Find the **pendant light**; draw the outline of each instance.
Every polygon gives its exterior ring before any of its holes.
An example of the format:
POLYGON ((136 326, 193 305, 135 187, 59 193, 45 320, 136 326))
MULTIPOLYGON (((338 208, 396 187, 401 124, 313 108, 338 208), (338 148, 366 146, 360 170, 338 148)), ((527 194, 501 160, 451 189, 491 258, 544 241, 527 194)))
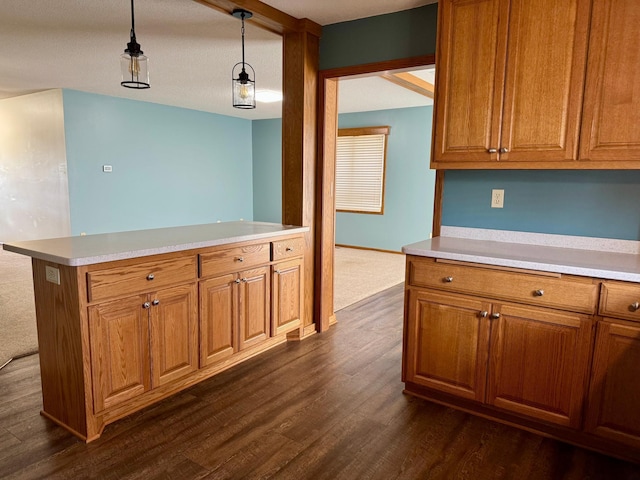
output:
POLYGON ((249 68, 255 80, 255 70, 247 63, 245 63, 244 46, 244 32, 245 34, 244 20, 252 17, 252 13, 243 9, 234 9, 232 13, 233 16, 242 20, 242 26, 241 30, 242 36, 242 62, 237 63, 232 70, 232 79, 233 107, 243 109, 252 109, 256 107, 255 94, 255 82, 247 72, 245 66, 249 68), (241 64, 241 70, 238 68, 241 64))
POLYGON ((135 32, 134 9, 134 0, 131 0, 131 24, 130 41, 121 57, 121 71, 122 75, 121 86, 134 89, 145 89, 150 88, 148 64, 148 57, 145 56, 136 40, 135 32))

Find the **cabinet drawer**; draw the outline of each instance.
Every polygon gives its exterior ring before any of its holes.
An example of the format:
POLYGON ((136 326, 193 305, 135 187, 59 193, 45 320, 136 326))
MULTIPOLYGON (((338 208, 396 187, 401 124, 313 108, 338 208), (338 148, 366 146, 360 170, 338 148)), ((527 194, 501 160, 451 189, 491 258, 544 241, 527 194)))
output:
POLYGON ((409 268, 409 283, 414 286, 435 288, 448 291, 473 294, 484 297, 508 300, 533 305, 553 307, 577 312, 594 313, 597 303, 598 288, 596 284, 589 279, 548 277, 539 275, 456 264, 440 263, 428 258, 410 257, 409 268))
POLYGON ((96 301, 144 291, 149 291, 172 285, 196 281, 196 261, 195 256, 186 256, 182 258, 141 263, 127 266, 98 270, 87 273, 88 297, 89 301, 96 301))
POLYGON ((640 286, 638 285, 603 282, 602 287, 599 309, 599 314, 605 316, 614 317, 632 320, 640 322, 640 286))
POLYGON ((272 242, 272 260, 276 261, 284 259, 302 256, 304 252, 304 238, 291 238, 293 239, 281 240, 272 242))
POLYGON ((269 263, 270 259, 270 243, 258 244, 219 250, 209 253, 204 253, 200 255, 200 273, 201 277, 207 277, 242 270, 269 263))

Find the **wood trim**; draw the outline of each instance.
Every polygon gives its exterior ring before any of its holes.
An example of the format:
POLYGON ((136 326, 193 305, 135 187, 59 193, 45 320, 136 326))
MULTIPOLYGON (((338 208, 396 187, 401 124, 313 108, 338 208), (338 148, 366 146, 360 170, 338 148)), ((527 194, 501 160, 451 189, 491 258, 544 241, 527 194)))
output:
POLYGON ((432 226, 432 237, 440 236, 441 232, 443 198, 445 174, 445 170, 437 170, 436 174, 434 192, 434 206, 432 226))
POLYGON ((403 255, 405 254, 402 252, 397 251, 389 250, 374 248, 370 247, 356 246, 341 244, 335 244, 336 247, 349 248, 362 250, 375 251, 386 253, 389 253, 403 255))
POLYGON ((497 266, 497 265, 473 263, 462 261, 437 258, 436 257, 435 262, 456 265, 460 265, 483 268, 493 270, 497 270, 520 273, 525 273, 531 275, 536 275, 555 278, 562 278, 563 275, 559 273, 525 269, 521 268, 497 266))
POLYGON ((193 0, 208 7, 230 15, 235 8, 242 8, 251 12, 253 16, 248 22, 255 24, 260 27, 271 32, 283 35, 287 33, 305 31, 310 33, 319 38, 321 36, 322 26, 308 19, 298 19, 267 4, 257 0, 193 0))
POLYGON ((316 289, 316 305, 315 309, 318 332, 327 331, 335 315, 333 308, 333 287, 335 231, 335 148, 337 132, 337 108, 338 82, 341 77, 356 78, 360 75, 367 75, 388 70, 408 70, 418 67, 435 64, 435 55, 425 55, 409 58, 322 70, 319 72, 318 95, 318 163, 317 186, 316 239, 316 269, 315 273, 316 289))
POLYGON ((373 126, 371 127, 366 127, 346 128, 338 129, 338 137, 345 136, 353 136, 376 135, 389 135, 390 131, 390 126, 373 126))
POLYGON ((434 85, 408 72, 392 73, 384 72, 380 77, 394 84, 407 89, 431 99, 434 99, 434 95, 435 89, 434 85))

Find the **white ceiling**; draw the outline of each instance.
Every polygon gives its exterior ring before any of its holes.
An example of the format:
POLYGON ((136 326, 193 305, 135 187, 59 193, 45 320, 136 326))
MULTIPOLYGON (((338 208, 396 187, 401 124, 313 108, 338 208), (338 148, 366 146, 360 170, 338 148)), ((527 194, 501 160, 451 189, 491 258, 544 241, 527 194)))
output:
MULTIPOLYGON (((255 110, 239 110, 231 107, 231 68, 241 59, 240 20, 191 0, 135 0, 136 37, 143 51, 150 59, 151 88, 147 90, 130 90, 120 86, 119 59, 130 37, 130 0, 0 0, 0 99, 53 88, 65 88, 252 119, 280 117, 281 103, 259 104, 255 110)), ((323 25, 413 8, 436 2, 431 0, 267 0, 264 2, 298 18, 308 18, 323 25)), ((359 111, 429 104, 428 99, 378 78, 341 81, 340 112, 359 111)), ((281 90, 282 48, 280 37, 247 22, 245 38, 246 61, 255 68, 257 89, 281 90)))

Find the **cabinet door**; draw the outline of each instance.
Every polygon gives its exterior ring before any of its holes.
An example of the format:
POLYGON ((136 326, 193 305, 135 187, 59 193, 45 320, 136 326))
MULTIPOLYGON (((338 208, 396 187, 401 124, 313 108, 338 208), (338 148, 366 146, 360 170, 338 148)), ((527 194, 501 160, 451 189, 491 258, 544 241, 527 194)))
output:
POLYGON ((270 266, 244 271, 239 274, 240 281, 239 286, 239 350, 258 344, 270 337, 270 266))
POLYGON ((94 412, 97 413, 137 396, 150 389, 149 340, 149 319, 148 310, 143 306, 147 300, 146 294, 122 299, 89 307, 89 330, 93 386, 94 412))
POLYGON ((272 266, 272 296, 273 300, 272 319, 272 334, 276 335, 290 331, 300 327, 302 323, 301 319, 303 302, 302 295, 303 290, 302 285, 302 258, 279 263, 272 266))
POLYGON ((575 428, 580 426, 583 402, 585 397, 592 331, 592 319, 588 316, 535 307, 510 305, 494 305, 494 315, 499 312, 500 318, 492 320, 491 331, 490 359, 487 402, 497 407, 545 421, 575 428))
POLYGON ((590 39, 580 157, 582 161, 640 161, 640 76, 640 11, 637 0, 599 0, 594 2, 590 39))
POLYGON ((610 320, 598 322, 596 341, 592 370, 586 428, 591 433, 629 445, 640 449, 640 386, 638 382, 640 375, 640 326, 610 320))
POLYGON ((189 284, 159 291, 149 296, 151 300, 150 317, 150 336, 152 368, 152 388, 158 387, 197 370, 198 366, 197 293, 195 284, 189 284))
POLYGON ((461 295, 440 293, 422 290, 409 289, 408 317, 405 325, 404 380, 461 397, 484 402, 489 334, 489 322, 486 315, 490 305, 486 302, 461 295))
POLYGON ((436 74, 434 142, 433 155, 435 162, 473 162, 497 160, 497 153, 489 153, 490 148, 499 148, 500 124, 503 96, 509 4, 509 0, 441 0, 438 5, 439 15, 438 62, 436 74))
POLYGON ((200 282, 200 367, 216 363, 227 358, 237 351, 235 319, 237 315, 237 288, 235 283, 236 275, 229 274, 200 282))
POLYGON ((591 0, 511 0, 507 54, 507 67, 502 124, 502 137, 498 146, 501 150, 500 161, 568 161, 577 159, 579 133, 586 60, 589 20, 591 0))

